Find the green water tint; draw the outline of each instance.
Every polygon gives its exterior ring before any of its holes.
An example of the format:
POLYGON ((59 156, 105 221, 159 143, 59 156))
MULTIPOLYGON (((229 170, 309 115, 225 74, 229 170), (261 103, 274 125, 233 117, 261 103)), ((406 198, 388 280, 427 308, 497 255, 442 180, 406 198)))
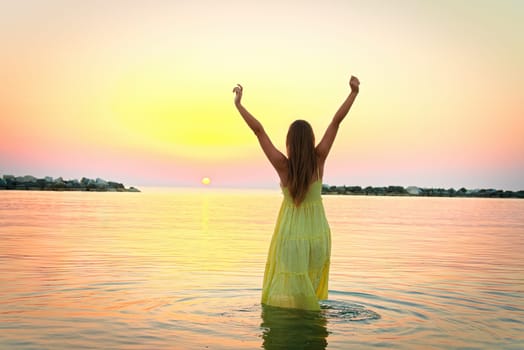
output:
POLYGON ((261 314, 262 320, 261 326, 262 330, 263 346, 264 349, 324 349, 328 346, 328 339, 330 332, 328 329, 328 324, 333 323, 361 321, 370 321, 380 319, 380 315, 375 312, 357 304, 353 304, 337 301, 322 301, 320 311, 312 311, 293 309, 288 309, 262 305, 262 310, 261 314))
POLYGON ((325 349, 327 345, 327 338, 329 334, 327 327, 327 320, 323 312, 292 309, 286 309, 268 306, 262 306, 262 323, 261 323, 263 343, 263 348, 268 350, 273 349, 325 349))

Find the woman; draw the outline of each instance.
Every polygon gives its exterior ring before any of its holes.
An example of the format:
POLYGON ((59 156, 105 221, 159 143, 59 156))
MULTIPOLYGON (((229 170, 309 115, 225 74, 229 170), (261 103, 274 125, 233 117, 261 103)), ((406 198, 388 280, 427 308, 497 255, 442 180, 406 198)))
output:
POLYGON ((235 94, 234 104, 245 121, 257 137, 262 149, 278 174, 284 197, 270 246, 265 270, 262 297, 262 304, 281 307, 309 310, 320 310, 318 300, 327 299, 331 244, 330 228, 327 222, 321 198, 322 177, 325 162, 336 136, 340 124, 347 114, 359 91, 359 80, 352 75, 350 81, 351 92, 334 116, 323 137, 316 147, 313 131, 309 123, 303 120, 296 120, 290 125, 286 139, 287 157, 275 147, 259 121, 248 112, 241 103, 244 88, 239 84, 232 90, 235 94))

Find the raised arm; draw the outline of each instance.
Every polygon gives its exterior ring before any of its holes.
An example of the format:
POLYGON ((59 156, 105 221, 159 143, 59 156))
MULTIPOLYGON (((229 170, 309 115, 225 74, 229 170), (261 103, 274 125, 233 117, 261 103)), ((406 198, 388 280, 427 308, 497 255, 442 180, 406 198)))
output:
POLYGON ((263 151, 279 175, 281 179, 287 174, 287 159, 273 144, 264 129, 261 123, 241 104, 241 100, 243 92, 243 87, 239 84, 232 90, 235 94, 234 102, 237 109, 247 124, 257 137, 260 145, 263 151))
POLYGON ((339 126, 348 113, 355 99, 359 92, 359 81, 357 77, 351 76, 349 84, 351 88, 351 92, 335 114, 326 131, 324 135, 319 143, 316 148, 317 155, 322 165, 323 164, 329 153, 337 134, 339 126))

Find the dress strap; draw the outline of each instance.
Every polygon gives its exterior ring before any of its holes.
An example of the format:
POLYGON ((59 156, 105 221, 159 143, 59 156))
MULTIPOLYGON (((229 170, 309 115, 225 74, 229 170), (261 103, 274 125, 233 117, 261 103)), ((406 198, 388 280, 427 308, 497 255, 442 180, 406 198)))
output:
POLYGON ((320 180, 319 169, 318 165, 317 168, 317 181, 320 180))

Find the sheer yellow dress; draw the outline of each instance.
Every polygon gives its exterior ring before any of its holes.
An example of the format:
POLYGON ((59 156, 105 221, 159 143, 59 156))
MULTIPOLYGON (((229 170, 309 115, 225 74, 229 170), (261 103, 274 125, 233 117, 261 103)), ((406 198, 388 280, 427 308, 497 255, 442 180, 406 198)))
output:
POLYGON ((262 304, 280 307, 310 310, 320 310, 319 300, 327 299, 331 246, 331 235, 329 226, 326 218, 321 196, 322 181, 319 179, 311 184, 304 200, 297 208, 286 186, 282 188, 283 199, 270 245, 263 282, 262 304))

